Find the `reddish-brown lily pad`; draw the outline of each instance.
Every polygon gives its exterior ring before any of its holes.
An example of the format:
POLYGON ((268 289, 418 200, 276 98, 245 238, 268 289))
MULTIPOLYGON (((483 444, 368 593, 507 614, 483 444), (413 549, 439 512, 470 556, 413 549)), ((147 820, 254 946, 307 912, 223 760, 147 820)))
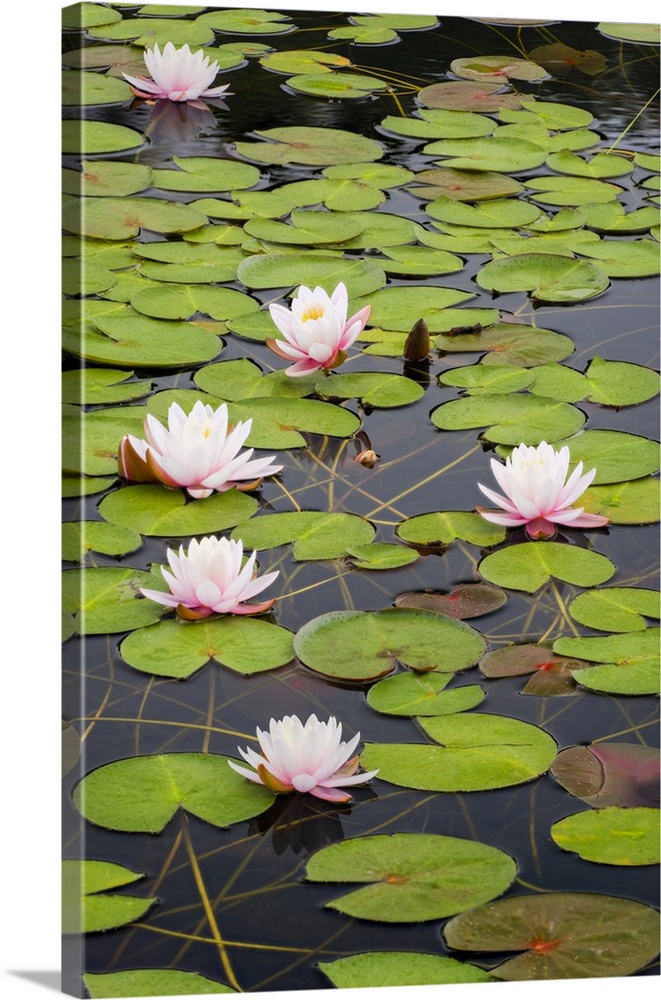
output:
POLYGON ((490 652, 481 660, 479 665, 482 672, 486 677, 495 678, 533 674, 523 689, 522 694, 542 696, 574 694, 577 684, 570 672, 590 665, 586 661, 559 656, 546 647, 533 644, 509 645, 490 652))
POLYGON ((498 587, 477 583, 460 585, 454 588, 448 593, 428 591, 418 593, 412 592, 401 594, 395 600, 396 607, 417 608, 437 612, 458 619, 473 618, 493 611, 504 605, 507 599, 505 593, 498 587))
POLYGON ((604 55, 594 50, 578 50, 561 42, 557 42, 535 48, 529 53, 530 57, 555 76, 565 76, 575 69, 589 76, 594 76, 606 69, 607 63, 604 55))
POLYGON ((656 749, 638 744, 616 743, 595 743, 588 746, 574 746, 560 751, 551 768, 551 772, 558 782, 571 794, 592 806, 655 807, 659 802, 659 757, 656 749))
POLYGON ((486 83, 466 80, 433 84, 420 90, 418 98, 423 106, 434 109, 474 111, 480 113, 495 113, 501 108, 516 109, 521 108, 521 99, 517 93, 502 93, 502 84, 486 83))

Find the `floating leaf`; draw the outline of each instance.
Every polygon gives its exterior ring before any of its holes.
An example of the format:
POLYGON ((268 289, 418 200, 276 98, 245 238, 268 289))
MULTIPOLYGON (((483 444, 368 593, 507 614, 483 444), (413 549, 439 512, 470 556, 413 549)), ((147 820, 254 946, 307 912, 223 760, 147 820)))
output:
POLYGON ((143 144, 144 138, 139 132, 124 126, 91 120, 79 120, 69 119, 62 122, 62 152, 92 154, 115 152, 137 148, 143 144))
POLYGON ((393 835, 364 836, 333 844, 316 852, 307 862, 306 877, 308 881, 326 883, 367 882, 367 887, 354 890, 327 904, 329 908, 353 917, 392 923, 434 920, 468 909, 505 891, 516 875, 516 866, 511 857, 498 849, 473 841, 431 834, 400 833, 393 835))
POLYGON ((431 591, 405 593, 397 596, 395 603, 396 607, 415 608, 436 612, 460 619, 481 616, 502 607, 507 601, 506 595, 498 588, 484 584, 461 584, 455 587, 447 594, 431 591))
POLYGON ((623 190, 616 185, 595 179, 566 176, 549 176, 524 182, 526 187, 531 191, 533 200, 547 205, 576 206, 614 201, 623 190))
MULTIPOLYGON (((137 996, 192 995, 196 996, 235 993, 232 988, 198 974, 171 969, 138 969, 111 973, 84 973, 83 980, 86 988, 92 1000, 99 998, 118 998, 130 996, 137 996)), ((457 963, 462 969, 464 963, 457 963)))
POLYGON ((574 68, 589 76, 595 76, 605 70, 608 64, 604 55, 594 50, 578 50, 561 42, 551 44, 540 46, 530 51, 528 56, 538 62, 550 73, 556 76, 564 76, 570 73, 574 68))
MULTIPOLYGON (((386 282, 385 272, 374 262, 368 259, 345 258, 333 256, 312 255, 306 252, 282 254, 272 253, 250 256, 239 266, 238 277, 240 282, 250 288, 289 288, 303 284, 312 287, 319 285, 330 294, 339 282, 343 282, 347 288, 350 298, 368 294, 384 286, 386 282)), ((454 293, 467 297, 466 293, 454 293)))
POLYGON ((247 9, 215 10, 205 14, 197 19, 197 23, 208 25, 216 31, 223 33, 240 34, 272 34, 292 31, 295 27, 288 15, 277 12, 251 8, 247 9))
POLYGON ((98 25, 89 29, 89 37, 112 41, 122 41, 129 40, 135 45, 154 47, 156 43, 162 48, 169 42, 178 47, 188 44, 193 47, 203 46, 213 41, 214 37, 213 31, 201 20, 189 20, 170 18, 136 17, 117 21, 111 24, 98 25))
POLYGON ((94 551, 109 555, 122 555, 136 550, 142 546, 142 539, 140 534, 131 528, 118 526, 99 521, 84 521, 80 522, 67 522, 62 525, 62 558, 69 561, 79 561, 88 551, 94 551))
POLYGON ((82 30, 99 25, 111 24, 121 19, 121 12, 102 4, 82 2, 72 7, 66 8, 62 11, 62 27, 66 30, 82 30))
POLYGON ((248 446, 267 449, 272 448, 280 449, 306 447, 307 442, 300 432, 325 435, 341 438, 350 438, 360 429, 360 420, 354 413, 342 407, 316 400, 268 397, 261 399, 252 399, 230 405, 230 418, 231 422, 253 420, 251 431, 247 441, 248 446))
MULTIPOLYGON (((112 161, 87 161, 83 160, 81 164, 81 172, 70 170, 63 171, 63 194, 69 194, 102 197, 124 197, 143 190, 151 185, 152 171, 150 167, 135 163, 127 163, 112 161)), ((92 248, 86 244, 85 253, 90 255, 92 248)))
POLYGON ((371 687, 367 695, 367 703, 375 711, 390 715, 403 716, 434 716, 452 714, 468 710, 477 706, 484 699, 485 693, 479 685, 471 685, 459 687, 450 691, 443 691, 452 677, 436 673, 421 674, 403 673, 382 680, 371 687))
POLYGON ((557 130, 585 128, 592 123, 593 117, 590 112, 582 108, 553 101, 537 101, 533 98, 522 98, 521 105, 524 110, 511 110, 504 107, 498 112, 501 120, 512 123, 533 124, 540 122, 548 129, 557 130))
POLYGON ((534 221, 540 214, 540 210, 535 206, 523 201, 502 199, 475 206, 467 205, 448 197, 441 197, 427 205, 427 212, 433 218, 449 223, 464 226, 508 229, 514 226, 525 226, 534 221))
POLYGON ((406 137, 431 139, 454 138, 458 139, 479 137, 492 134, 497 124, 486 116, 469 112, 419 109, 419 117, 407 117, 387 116, 381 123, 382 128, 392 133, 406 137))
POLYGON ((361 570, 388 570, 402 567, 410 564, 418 559, 418 554, 398 545, 387 543, 370 543, 361 545, 351 546, 348 550, 348 555, 354 568, 361 570))
POLYGON ((63 449, 62 456, 63 468, 69 472, 83 472, 90 475, 102 475, 117 472, 117 451, 122 437, 128 433, 141 434, 145 413, 144 407, 131 407, 129 411, 119 407, 113 407, 86 413, 78 411, 70 415, 65 412, 62 423, 63 435, 63 449))
POLYGON ((389 674, 398 661, 419 672, 437 671, 443 673, 462 670, 478 661, 486 645, 480 634, 464 623, 438 614, 412 609, 389 609, 375 612, 347 611, 331 612, 308 621, 298 632, 294 643, 297 656, 311 669, 330 677, 353 680, 369 680, 389 674), (332 647, 334 655, 329 658, 328 651, 332 647))
POLYGON ((432 411, 431 418, 435 426, 443 430, 460 430, 487 426, 482 435, 486 440, 503 444, 517 445, 521 443, 536 445, 543 441, 552 442, 567 437, 581 429, 586 419, 582 411, 566 403, 526 394, 506 396, 485 393, 477 396, 469 396, 443 404, 432 411))
POLYGON ((467 389, 470 394, 476 394, 480 392, 508 394, 529 387, 536 377, 530 370, 510 367, 478 364, 470 366, 455 368, 442 373, 439 377, 440 384, 456 386, 467 389))
POLYGON ((251 497, 235 489, 215 494, 207 498, 187 502, 183 491, 166 489, 158 485, 147 484, 125 487, 108 495, 99 506, 99 511, 106 520, 116 524, 134 528, 146 535, 163 537, 213 534, 225 530, 250 517, 257 510, 257 502, 251 497))
POLYGON ((434 954, 408 951, 368 952, 319 963, 319 968, 330 980, 336 988, 363 988, 426 985, 433 985, 491 981, 492 977, 488 973, 476 966, 434 954))
POLYGON ((656 154, 639 152, 634 155, 634 163, 638 166, 646 170, 650 170, 658 173, 660 172, 661 162, 659 154, 656 154))
POLYGON ((179 320, 187 319, 200 312, 216 320, 225 320, 236 315, 243 315, 258 311, 259 303, 250 297, 233 289, 197 284, 170 284, 150 283, 131 296, 131 304, 138 312, 158 319, 179 320))
POLYGON ((643 616, 654 618, 661 617, 659 606, 659 595, 657 591, 635 588, 610 587, 589 591, 578 596, 570 603, 570 613, 575 620, 594 629, 613 632, 631 632, 645 629, 646 624, 643 616))
POLYGON ((518 895, 499 900, 454 918, 445 925, 443 933, 448 947, 459 950, 501 952, 519 951, 523 953, 492 969, 492 974, 505 981, 558 980, 627 976, 645 965, 658 954, 658 912, 644 904, 627 899, 588 892, 571 893, 545 892, 528 895, 518 895))
POLYGON ((616 483, 621 486, 624 479, 636 479, 658 471, 661 458, 658 442, 639 436, 622 432, 606 430, 588 430, 581 433, 567 442, 570 452, 572 466, 582 461, 586 470, 595 467, 597 471, 592 485, 616 483))
POLYGON ((128 84, 121 80, 96 73, 81 72, 76 70, 63 70, 62 75, 62 106, 91 105, 104 105, 123 102, 132 99, 132 93, 128 84))
POLYGON ((451 72, 460 77, 471 80, 498 82, 501 85, 510 79, 536 82, 547 77, 546 70, 530 60, 507 56, 480 56, 460 58, 453 60, 450 66, 451 72))
POLYGON ((293 73, 318 74, 326 74, 332 71, 329 67, 347 67, 351 66, 350 60, 336 53, 304 49, 289 50, 270 52, 259 60, 262 66, 275 72, 287 74, 293 73))
POLYGON ((511 173, 518 173, 541 165, 546 159, 546 151, 533 143, 521 138, 499 137, 490 136, 486 138, 458 139, 441 140, 426 148, 425 153, 433 155, 439 155, 451 158, 443 161, 443 165, 454 169, 480 170, 511 173))
POLYGON ((486 114, 497 112, 502 108, 518 109, 523 105, 520 96, 514 93, 502 93, 502 84, 484 83, 469 81, 452 81, 432 85, 421 89, 418 93, 418 99, 423 106, 435 109, 466 111, 473 111, 486 114))
POLYGON ((602 693, 631 695, 659 693, 659 628, 647 628, 641 631, 601 637, 559 638, 552 647, 558 653, 577 657, 600 664, 580 671, 574 678, 583 686, 602 693))
POLYGON ((659 44, 660 40, 659 29, 659 24, 653 24, 600 22, 597 26, 597 30, 608 37, 614 38, 620 41, 629 41, 641 44, 659 44))
POLYGON ((574 852, 585 860, 603 864, 622 865, 628 866, 658 864, 661 859, 659 848, 659 809, 646 807, 622 808, 615 805, 605 808, 586 811, 571 815, 553 824, 551 828, 551 836, 555 843, 564 850, 574 852))
POLYGON ((246 233, 259 239, 275 243, 298 245, 320 246, 324 244, 343 243, 362 233, 363 227, 361 222, 351 217, 353 213, 319 212, 304 211, 292 214, 292 225, 264 218, 255 218, 247 222, 244 228, 246 233))
POLYGON ((576 688, 576 683, 570 671, 590 665, 583 661, 559 656, 544 646, 532 644, 515 644, 488 652, 479 665, 481 671, 487 677, 494 678, 532 674, 522 691, 524 695, 549 696, 560 696, 573 694, 576 688))
POLYGON ((223 248, 208 244, 198 245, 182 242, 151 242, 134 246, 134 254, 147 262, 141 264, 141 273, 148 278, 160 281, 178 283, 203 283, 232 281, 236 278, 238 266, 246 258, 241 250, 233 247, 223 248))
POLYGON ((211 660, 243 675, 250 675, 274 669, 290 662, 294 655, 292 634, 286 629, 259 619, 227 615, 220 618, 192 623, 183 623, 171 620, 159 622, 152 627, 137 630, 121 644, 121 654, 124 660, 137 670, 155 676, 188 679, 211 660))
MULTIPOLYGON (((72 770, 79 761, 82 751, 82 742, 78 733, 74 727, 69 723, 62 721, 62 728, 61 732, 62 742, 62 776, 64 776, 72 770)), ((73 634, 73 627, 70 633, 73 634)))
POLYGON ((316 372, 308 377, 291 378, 282 371, 276 371, 265 375, 255 363, 247 358, 241 358, 204 367, 194 374, 194 381, 201 390, 229 401, 241 400, 256 397, 268 397, 272 396, 296 398, 310 394, 314 391, 317 379, 316 372))
POLYGON ((65 259, 62 263, 62 290, 65 295, 84 295, 101 294, 110 290, 117 282, 118 278, 116 274, 101 265, 90 262, 83 267, 80 259, 75 258, 65 259))
POLYGON ((622 176, 632 172, 633 164, 629 158, 608 152, 599 152, 587 160, 568 150, 551 153, 547 160, 547 166, 560 173, 583 177, 602 178, 622 176))
POLYGON ((382 250, 387 259, 380 258, 379 263, 387 273, 411 276, 433 276, 454 273, 463 270, 464 262, 461 258, 446 251, 417 246, 405 246, 403 247, 387 247, 382 250))
POLYGON ((659 796, 659 755, 655 748, 641 744, 611 743, 594 743, 589 746, 573 746, 561 751, 552 765, 551 772, 560 785, 572 795, 595 807, 615 806, 624 807, 651 806, 658 808, 659 796))
POLYGON ((354 514, 313 511, 299 511, 264 515, 239 525, 232 536, 242 539, 245 547, 260 550, 273 548, 294 542, 294 558, 298 561, 314 559, 336 559, 346 555, 350 546, 368 544, 372 541, 375 531, 370 522, 354 514))
POLYGON ((441 746, 429 744, 367 744, 361 756, 361 762, 365 768, 379 767, 379 779, 403 787, 429 791, 456 792, 479 791, 507 787, 529 781, 545 772, 556 755, 556 744, 549 734, 534 725, 502 716, 474 713, 460 714, 418 720, 418 726, 441 746))
POLYGON ((64 228, 71 232, 99 239, 121 240, 138 236, 142 228, 161 233, 179 233, 194 229, 206 223, 206 217, 193 206, 151 198, 128 197, 124 198, 90 198, 70 199, 64 202, 63 217, 64 228))
POLYGON ((113 484, 113 477, 88 477, 73 475, 63 475, 62 480, 62 498, 80 497, 94 494, 103 491, 113 484))
POLYGON ((648 477, 625 482, 599 486, 591 486, 581 498, 581 504, 588 513, 596 513, 608 517, 613 524, 638 524, 657 523, 661 518, 659 483, 658 479, 648 477))
POLYGON ((325 398, 339 398, 343 399, 358 398, 368 407, 387 408, 407 405, 421 398, 424 393, 422 387, 410 379, 400 375, 374 372, 357 372, 345 374, 332 375, 316 383, 316 391, 325 398))
POLYGON ((550 362, 563 360, 571 354, 574 349, 574 344, 568 337, 545 329, 520 324, 498 323, 486 327, 478 332, 460 332, 446 336, 437 336, 434 341, 436 347, 445 352, 487 352, 481 360, 481 365, 506 365, 532 367, 550 362))
POLYGON ((294 163, 308 165, 325 165, 343 163, 370 162, 381 158, 383 151, 379 144, 361 135, 339 129, 299 126, 288 126, 257 131, 253 133, 268 142, 238 142, 234 145, 241 156, 267 164, 281 164, 294 163))
POLYGON ((76 631, 79 635, 88 635, 129 631, 154 623, 163 612, 163 607, 145 599, 139 599, 141 586, 161 590, 166 590, 162 580, 147 572, 133 568, 112 567, 66 570, 62 575, 62 599, 64 609, 74 615, 76 631))
POLYGON ((63 54, 63 61, 65 65, 75 68, 90 69, 102 68, 107 70, 107 76, 123 78, 124 71, 130 75, 144 75, 145 65, 142 51, 135 47, 116 44, 107 45, 89 45, 63 54))
POLYGON ((503 174, 486 171, 457 170, 450 167, 444 167, 440 169, 429 169, 417 173, 414 178, 415 186, 412 184, 409 189, 411 193, 419 197, 433 201, 440 198, 448 198, 458 202, 502 199, 519 193, 524 189, 516 179, 503 174))
POLYGON ((470 511, 441 511, 414 516, 397 524, 396 532, 399 538, 408 543, 426 548, 435 548, 449 544, 459 539, 484 547, 494 545, 504 540, 505 532, 501 527, 488 522, 477 513, 470 511))
POLYGON ((260 181, 260 173, 257 168, 234 160, 214 157, 174 157, 173 161, 178 169, 154 169, 152 182, 153 186, 165 190, 191 192, 225 192, 252 187, 260 181))
POLYGON ((602 293, 609 285, 608 277, 602 268, 594 264, 553 254, 519 254, 515 256, 492 261, 481 268, 476 279, 480 287, 501 293, 510 292, 528 291, 533 299, 545 302, 567 302, 584 301, 602 293))
POLYGON ((325 168, 322 172, 325 178, 331 180, 343 180, 354 179, 383 190, 404 185, 415 176, 413 172, 401 166, 379 163, 370 162, 366 163, 341 164, 325 168))
POLYGON ((658 244, 649 239, 644 239, 629 241, 622 241, 603 239, 598 242, 582 246, 579 251, 584 256, 597 260, 605 272, 610 277, 645 277, 659 274, 660 269, 659 252, 658 244))
POLYGON ((586 225, 599 231, 617 233, 621 232, 628 233, 643 232, 660 223, 661 213, 657 208, 645 207, 626 213, 623 206, 618 202, 611 201, 601 204, 588 204, 583 207, 586 225))
POLYGON ((99 767, 88 774, 75 789, 74 802, 84 817, 95 825, 111 830, 139 833, 157 833, 163 830, 180 808, 215 827, 225 828, 261 813, 273 803, 274 795, 267 788, 245 780, 229 766, 227 757, 208 753, 176 753, 127 758, 99 767))
POLYGON ((317 73, 297 75, 287 79, 286 84, 294 91, 315 96, 334 98, 361 98, 377 91, 386 89, 388 84, 379 78, 372 76, 338 72, 333 71, 322 75, 317 73))
MULTIPOLYGON (((489 581, 505 588, 534 593, 552 577, 579 586, 592 586, 605 582, 614 574, 615 568, 610 560, 595 551, 555 542, 526 542, 501 549, 487 556, 478 567, 480 574, 489 581)), ((554 646, 554 651, 588 659, 578 650, 554 646)))
POLYGON ((389 330, 399 330, 408 332, 418 319, 423 319, 432 333, 447 328, 443 323, 443 310, 474 297, 472 293, 444 287, 428 286, 416 286, 412 287, 396 286, 379 290, 353 304, 359 308, 371 304, 370 325, 389 330))
POLYGON ((143 873, 138 873, 113 862, 94 860, 64 860, 62 864, 62 933, 67 934, 81 934, 113 929, 140 919, 157 901, 155 897, 140 897, 123 894, 111 894, 108 890, 126 886, 144 877, 143 873))

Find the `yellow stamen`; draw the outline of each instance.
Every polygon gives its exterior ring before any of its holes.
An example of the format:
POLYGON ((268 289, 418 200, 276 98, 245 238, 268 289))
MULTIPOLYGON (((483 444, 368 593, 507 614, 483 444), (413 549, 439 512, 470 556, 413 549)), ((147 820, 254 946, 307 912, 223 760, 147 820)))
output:
POLYGON ((302 323, 310 319, 315 320, 323 317, 324 313, 323 307, 315 306, 310 306, 302 313, 301 317, 302 323))

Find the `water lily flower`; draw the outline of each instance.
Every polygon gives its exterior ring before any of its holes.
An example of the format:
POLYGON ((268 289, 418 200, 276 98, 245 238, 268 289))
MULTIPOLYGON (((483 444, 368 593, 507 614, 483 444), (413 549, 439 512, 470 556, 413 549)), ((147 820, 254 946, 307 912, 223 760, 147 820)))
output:
POLYGON ((268 587, 279 576, 279 571, 268 573, 257 579, 255 571, 256 552, 252 553, 243 566, 243 542, 210 536, 191 540, 187 553, 180 547, 178 554, 168 548, 167 556, 171 572, 161 567, 162 575, 169 588, 169 593, 141 588, 141 593, 146 597, 169 608, 175 608, 178 616, 186 620, 197 620, 221 613, 245 615, 261 614, 271 608, 276 598, 259 604, 244 603, 268 587))
POLYGON ((339 283, 330 297, 319 285, 312 290, 305 286, 300 286, 297 297, 292 299, 291 311, 278 304, 270 304, 269 309, 271 318, 285 338, 285 341, 269 339, 266 342, 269 348, 285 360, 295 362, 284 371, 291 376, 301 376, 322 369, 326 371, 342 363, 346 358, 346 351, 357 338, 369 319, 371 306, 367 305, 347 320, 348 296, 345 284, 339 283))
POLYGON ((250 748, 238 750, 241 755, 254 771, 230 760, 229 764, 237 772, 252 781, 266 786, 275 792, 306 792, 330 802, 347 802, 352 797, 342 789, 347 786, 365 783, 377 774, 376 770, 358 774, 359 756, 351 756, 361 738, 359 732, 348 742, 341 741, 342 727, 332 715, 327 722, 321 722, 313 713, 303 725, 297 716, 286 716, 281 720, 270 719, 268 732, 256 729, 261 755, 250 748))
POLYGON ((586 490, 594 478, 597 469, 592 469, 583 475, 583 463, 579 462, 567 480, 570 455, 568 447, 564 446, 557 452, 545 441, 535 447, 522 444, 515 448, 504 465, 492 458, 491 468, 504 496, 478 483, 479 490, 503 510, 499 511, 475 508, 485 519, 499 525, 517 527, 525 526, 526 533, 531 539, 547 538, 554 535, 558 524, 574 527, 596 528, 608 524, 608 518, 595 514, 585 513, 583 508, 572 506, 586 490))
POLYGON ((188 44, 176 49, 172 42, 167 42, 162 52, 156 43, 153 49, 145 48, 144 61, 152 79, 141 76, 135 77, 122 73, 136 96, 147 98, 166 99, 177 102, 194 101, 201 97, 219 97, 227 92, 229 84, 209 89, 218 72, 218 63, 204 56, 202 49, 192 54, 188 44))
POLYGON ((185 487, 190 496, 198 499, 208 497, 215 491, 222 492, 234 487, 244 491, 256 488, 263 477, 280 471, 283 466, 271 464, 274 455, 251 460, 254 449, 240 450, 251 430, 252 419, 240 422, 229 430, 227 405, 223 402, 216 410, 198 400, 188 416, 175 401, 168 410, 168 428, 164 427, 153 415, 147 415, 144 425, 146 441, 127 434, 120 443, 118 457, 119 472, 124 478, 137 482, 158 482, 170 487, 185 487))

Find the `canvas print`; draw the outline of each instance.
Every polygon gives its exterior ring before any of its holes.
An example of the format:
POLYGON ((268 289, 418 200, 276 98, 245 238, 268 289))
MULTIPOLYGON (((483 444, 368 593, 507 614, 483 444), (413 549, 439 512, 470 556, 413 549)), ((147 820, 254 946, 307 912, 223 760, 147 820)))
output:
POLYGON ((498 19, 466 16, 80 2, 63 11, 63 771, 64 987, 72 996, 95 998, 468 983, 553 980, 657 976, 659 831, 658 640, 659 25, 498 19))

